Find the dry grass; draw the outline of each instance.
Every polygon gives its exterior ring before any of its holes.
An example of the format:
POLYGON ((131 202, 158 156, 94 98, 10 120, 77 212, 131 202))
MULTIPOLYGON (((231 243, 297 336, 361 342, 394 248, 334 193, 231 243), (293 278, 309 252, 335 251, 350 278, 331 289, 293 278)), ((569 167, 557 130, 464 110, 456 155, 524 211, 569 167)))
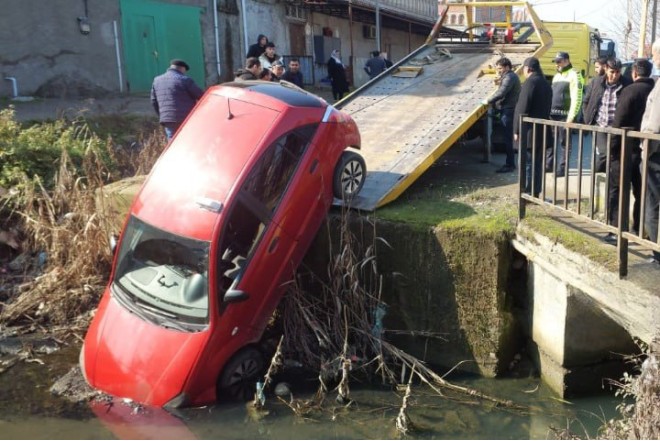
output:
POLYGON ((48 190, 37 176, 31 180, 26 176, 21 184, 4 196, 3 207, 5 212, 11 207, 12 213, 7 216, 18 221, 14 226, 25 239, 21 245, 23 263, 20 275, 12 275, 13 294, 0 308, 0 322, 6 325, 55 326, 67 325, 71 328, 85 329, 109 275, 112 257, 109 245, 110 221, 107 217, 105 207, 94 195, 112 176, 117 175, 117 170, 108 170, 103 155, 112 157, 121 170, 133 170, 144 173, 149 170, 162 150, 163 138, 155 133, 141 140, 144 147, 140 154, 124 149, 118 149, 109 137, 103 152, 96 148, 99 140, 86 124, 78 124, 77 135, 87 143, 81 173, 71 162, 65 148, 63 147, 53 188, 48 190))
MULTIPOLYGON (((350 391, 351 382, 365 378, 374 379, 403 391, 402 404, 394 425, 400 435, 411 435, 415 426, 409 415, 413 382, 422 383, 440 396, 469 404, 493 403, 498 406, 526 413, 527 409, 512 402, 487 395, 475 390, 448 382, 421 361, 386 341, 382 320, 388 307, 381 300, 381 278, 378 271, 374 243, 363 248, 349 229, 348 216, 345 212, 340 226, 338 251, 330 250, 330 261, 327 274, 322 277, 299 271, 299 280, 293 284, 284 300, 281 311, 284 331, 283 352, 293 356, 306 367, 318 370, 319 387, 315 398, 304 401, 291 399, 288 405, 298 415, 309 418, 311 413, 323 411, 323 404, 328 393, 336 393, 335 402, 344 407, 352 406, 350 391), (316 287, 312 293, 309 286, 316 287), (308 279, 301 283, 300 278, 308 279)), ((382 238, 378 238, 375 231, 373 237, 389 246, 382 238)))

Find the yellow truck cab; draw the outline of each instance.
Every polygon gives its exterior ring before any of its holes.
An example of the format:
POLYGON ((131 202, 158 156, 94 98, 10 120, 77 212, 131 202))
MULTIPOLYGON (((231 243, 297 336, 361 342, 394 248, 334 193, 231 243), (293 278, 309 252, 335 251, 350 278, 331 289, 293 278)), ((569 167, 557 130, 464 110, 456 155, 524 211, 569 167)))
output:
POLYGON ((557 52, 562 51, 569 53, 572 66, 580 71, 586 80, 590 79, 594 74, 593 66, 596 59, 600 56, 614 56, 614 47, 611 40, 602 39, 598 30, 584 23, 572 22, 550 22, 544 21, 544 25, 552 37, 553 44, 540 59, 542 69, 546 77, 551 77, 555 74, 556 70, 553 60, 557 52))

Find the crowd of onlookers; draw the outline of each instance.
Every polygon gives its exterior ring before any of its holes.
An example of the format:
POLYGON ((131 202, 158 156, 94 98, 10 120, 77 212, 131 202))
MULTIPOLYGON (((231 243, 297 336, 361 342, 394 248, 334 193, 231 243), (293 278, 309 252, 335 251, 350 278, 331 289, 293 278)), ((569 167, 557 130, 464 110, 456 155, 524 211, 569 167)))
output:
MULTIPOLYGON (((660 68, 660 39, 652 45, 653 63, 644 58, 635 59, 631 67, 631 77, 622 75, 622 63, 617 58, 598 58, 594 65, 596 74, 586 86, 582 74, 571 65, 569 53, 559 51, 554 59, 557 71, 550 83, 545 79, 538 58, 528 57, 523 64, 523 74, 525 81, 521 83, 509 59, 501 58, 495 63, 499 77, 499 89, 481 104, 497 109, 504 132, 504 141, 506 152, 506 162, 497 173, 515 172, 514 142, 518 141, 526 157, 526 176, 525 191, 536 197, 540 194, 544 173, 554 173, 555 177, 565 177, 568 171, 566 150, 571 148, 571 131, 561 127, 544 131, 540 128, 535 132, 529 124, 520 124, 521 116, 567 123, 581 123, 601 128, 623 128, 656 134, 660 132, 660 86, 651 76, 654 64, 660 68)), ((657 243, 660 202, 660 148, 658 143, 650 142, 645 152, 644 144, 632 138, 626 138, 626 146, 631 154, 626 166, 631 178, 632 193, 634 197, 632 231, 639 235, 642 186, 641 164, 644 156, 648 157, 648 166, 644 226, 650 240, 657 243)), ((606 172, 608 179, 607 221, 609 225, 618 226, 620 182, 623 149, 621 137, 596 129, 594 133, 595 160, 592 166, 592 172, 606 172)), ((610 233, 604 239, 609 242, 617 241, 616 236, 610 233)), ((660 265, 660 253, 654 252, 653 262, 660 265)))

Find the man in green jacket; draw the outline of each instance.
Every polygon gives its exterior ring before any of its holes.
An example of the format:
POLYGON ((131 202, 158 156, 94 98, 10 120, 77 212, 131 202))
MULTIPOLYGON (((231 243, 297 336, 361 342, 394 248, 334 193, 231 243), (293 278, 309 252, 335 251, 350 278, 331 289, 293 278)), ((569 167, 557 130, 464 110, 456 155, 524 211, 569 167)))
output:
MULTIPOLYGON (((584 80, 582 74, 573 67, 570 61, 569 53, 564 52, 558 52, 554 60, 557 68, 557 72, 553 78, 552 85, 553 95, 551 112, 550 116, 552 120, 571 123, 576 122, 582 105, 582 99, 584 84, 584 80)), ((565 176, 566 168, 566 163, 565 148, 570 152, 570 137, 566 137, 566 129, 558 129, 557 152, 552 148, 547 149, 546 167, 546 171, 556 171, 556 176, 565 176), (556 170, 553 170, 553 155, 556 155, 555 161, 556 170)))

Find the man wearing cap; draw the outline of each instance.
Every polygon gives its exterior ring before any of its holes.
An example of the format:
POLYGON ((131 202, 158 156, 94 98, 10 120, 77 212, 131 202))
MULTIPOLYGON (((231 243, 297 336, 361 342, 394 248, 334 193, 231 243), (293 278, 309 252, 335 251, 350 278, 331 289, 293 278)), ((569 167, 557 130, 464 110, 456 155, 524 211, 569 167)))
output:
POLYGON ((186 73, 189 69, 189 65, 185 61, 178 59, 172 59, 169 67, 165 73, 154 78, 151 90, 151 101, 154 109, 159 116, 159 122, 164 128, 168 142, 204 93, 186 73))
MULTIPOLYGON (((575 122, 580 111, 584 84, 584 80, 580 72, 574 69, 570 61, 569 54, 565 52, 558 52, 554 60, 557 70, 552 82, 553 97, 552 101, 551 118, 552 120, 571 123, 575 122)), ((564 176, 566 168, 566 160, 564 149, 570 149, 570 137, 568 140, 565 128, 558 130, 559 138, 557 141, 558 152, 554 152, 553 148, 548 148, 548 158, 546 158, 546 171, 552 171, 553 161, 553 157, 556 153, 556 176, 564 176)))
POLYGON ((285 72, 284 66, 282 62, 283 61, 277 60, 271 64, 271 81, 275 82, 279 82, 282 78, 285 72))
POLYGON ((511 61, 507 57, 502 57, 496 61, 496 68, 500 81, 500 85, 497 91, 487 99, 483 101, 483 105, 494 105, 496 109, 500 111, 500 120, 504 128, 504 140, 506 155, 506 162, 502 167, 496 170, 497 173, 506 173, 515 171, 515 159, 513 145, 513 121, 514 111, 521 89, 519 77, 512 69, 511 61))
POLYGON ((526 173, 525 192, 537 197, 541 190, 543 171, 543 130, 538 126, 534 137, 532 128, 530 124, 524 124, 521 128, 520 123, 521 116, 527 116, 532 118, 549 119, 552 101, 552 88, 544 76, 538 58, 530 57, 523 62, 523 73, 525 77, 515 109, 513 120, 513 126, 514 140, 519 141, 521 155, 526 151, 526 173), (533 185, 532 189, 532 156, 534 160, 533 185), (532 155, 532 146, 535 153, 532 155))
MULTIPOLYGON (((605 74, 597 79, 592 85, 589 101, 586 106, 583 117, 585 124, 592 125, 596 125, 600 127, 611 127, 613 120, 619 97, 624 87, 630 84, 631 80, 621 75, 621 63, 618 59, 612 58, 608 58, 605 64, 605 74)), ((607 134, 596 132, 596 163, 594 167, 595 171, 600 172, 605 171, 607 156, 607 134)))

